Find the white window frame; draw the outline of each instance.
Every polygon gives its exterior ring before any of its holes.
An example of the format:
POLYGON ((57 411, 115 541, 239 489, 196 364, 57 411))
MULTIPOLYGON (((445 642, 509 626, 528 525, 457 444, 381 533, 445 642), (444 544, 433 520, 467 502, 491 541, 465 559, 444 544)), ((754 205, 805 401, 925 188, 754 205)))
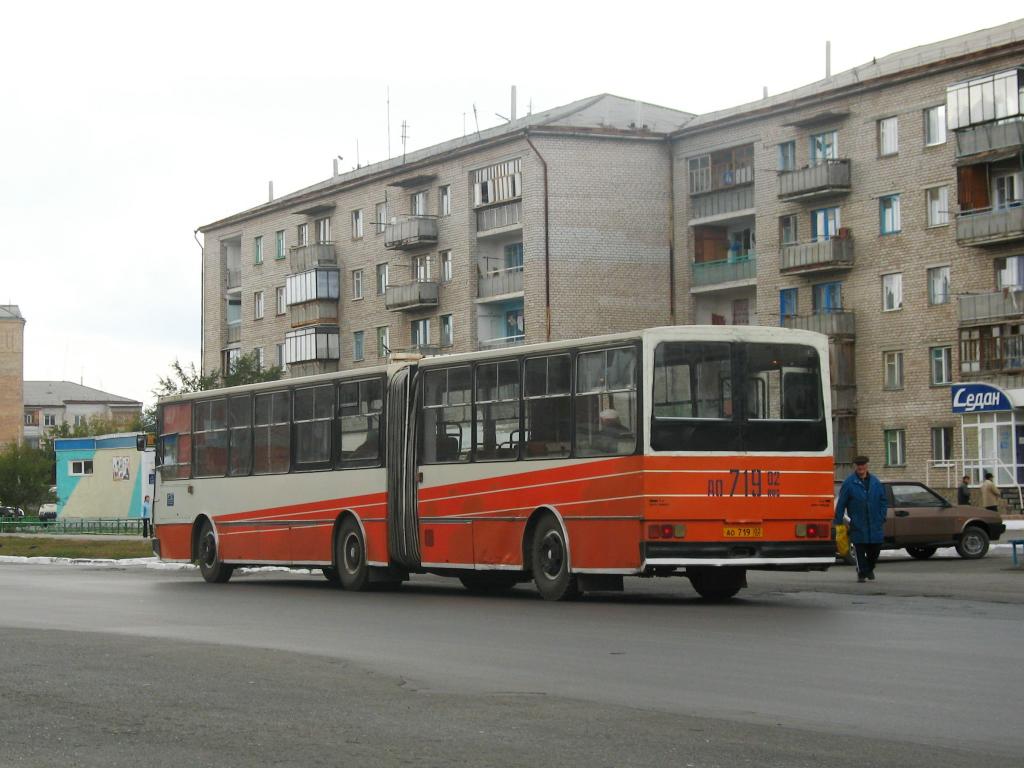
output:
POLYGON ((253 350, 253 355, 255 359, 257 370, 263 370, 264 366, 264 351, 262 347, 255 347, 253 350))
POLYGON ((883 353, 883 389, 888 390, 900 390, 904 389, 904 352, 901 350, 897 351, 888 351, 883 353))
POLYGON ((264 318, 264 291, 261 290, 254 292, 254 320, 260 320, 264 318))
POLYGON ((415 347, 424 347, 430 345, 431 333, 431 327, 430 318, 422 318, 411 322, 411 344, 415 347))
POLYGON ((351 212, 352 230, 352 239, 357 240, 362 239, 364 235, 363 226, 363 209, 356 209, 351 212))
POLYGON ((454 345, 454 323, 452 314, 440 315, 439 321, 440 333, 439 344, 443 347, 450 347, 454 345))
POLYGON ((939 347, 931 347, 929 351, 930 365, 930 377, 932 386, 940 386, 947 385, 952 383, 952 346, 941 346, 939 347))
POLYGON ((883 311, 888 312, 900 310, 903 306, 902 293, 902 272, 882 275, 882 285, 883 311), (891 294, 892 301, 889 300, 891 294))
POLYGON ((276 365, 282 369, 282 371, 287 371, 287 366, 285 358, 285 345, 283 342, 275 344, 277 364, 276 365))
POLYGON ((353 332, 353 362, 363 361, 365 358, 365 332, 361 330, 353 332))
POLYGON ((74 460, 69 463, 69 476, 86 476, 94 474, 94 460, 90 459, 83 459, 81 460, 74 460))
POLYGON ((927 228, 948 226, 950 218, 949 213, 949 185, 943 185, 926 188, 926 202, 927 228))
POLYGON ((438 205, 439 217, 445 217, 451 214, 451 185, 443 185, 438 188, 439 200, 438 205))
POLYGON ((377 295, 382 297, 386 292, 386 288, 389 283, 389 265, 386 263, 376 264, 375 280, 377 295))
POLYGON ((281 260, 287 257, 287 245, 286 230, 277 230, 275 233, 275 260, 281 260))
POLYGON ((901 213, 900 194, 896 194, 884 195, 879 198, 879 229, 880 235, 893 235, 901 232, 901 213))
POLYGON ((897 155, 899 151, 898 130, 898 117, 894 116, 878 120, 878 153, 880 157, 885 157, 897 155))
POLYGON ((900 467, 906 465, 906 440, 905 429, 898 429, 892 429, 884 430, 885 460, 885 466, 890 467, 900 467))
POLYGON ((56 427, 56 415, 51 413, 43 413, 43 427, 56 427))
POLYGON ((254 264, 259 265, 263 263, 263 236, 254 236, 254 264))
POLYGON ((363 299, 363 269, 357 269, 352 271, 352 296, 353 300, 359 300, 363 299))
POLYGON ((428 193, 424 190, 420 190, 410 195, 410 214, 414 216, 426 216, 428 200, 428 193))
POLYGON ((938 267, 928 268, 927 273, 929 304, 933 306, 946 304, 950 302, 951 286, 951 267, 947 265, 938 267), (945 274, 944 284, 945 290, 941 292, 935 291, 936 283, 935 277, 940 277, 945 274))
POLYGON ((954 454, 953 433, 953 427, 949 426, 934 426, 930 428, 932 460, 937 462, 941 461, 952 462, 954 454), (936 455, 937 442, 941 444, 941 450, 938 452, 943 455, 936 455), (940 440, 936 440, 936 435, 940 436, 940 440))
POLYGON ((451 250, 440 251, 439 257, 441 266, 441 278, 443 283, 450 283, 453 278, 453 271, 452 254, 451 250))
POLYGON ((388 210, 388 203, 386 202, 377 203, 375 207, 375 212, 376 230, 378 234, 384 233, 387 225, 389 223, 388 210))
POLYGON ((945 104, 924 109, 924 121, 925 147, 938 146, 946 143, 947 139, 946 110, 945 104))
POLYGON ((377 354, 380 359, 386 358, 391 347, 390 342, 390 330, 389 326, 376 327, 377 354))
POLYGON ((308 222, 304 222, 297 225, 296 231, 297 233, 297 240, 296 247, 302 247, 308 245, 309 239, 309 227, 308 222))
POLYGON ((280 286, 276 288, 276 313, 278 316, 286 314, 287 310, 286 291, 286 286, 280 286))

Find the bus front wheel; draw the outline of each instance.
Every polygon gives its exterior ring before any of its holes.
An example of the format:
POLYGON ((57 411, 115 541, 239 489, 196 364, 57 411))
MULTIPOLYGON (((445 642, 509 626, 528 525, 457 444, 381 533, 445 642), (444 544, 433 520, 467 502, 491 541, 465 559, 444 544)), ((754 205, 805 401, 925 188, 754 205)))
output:
POLYGON ((723 601, 733 598, 746 584, 745 569, 740 567, 713 567, 705 566, 689 568, 687 574, 695 591, 703 598, 710 601, 723 601))
POLYGON ((531 563, 534 581, 539 592, 544 599, 555 601, 573 599, 579 595, 578 579, 570 572, 569 549, 565 536, 559 523, 553 516, 547 515, 538 525, 534 533, 531 549, 531 563))
POLYGON ((366 557, 365 544, 361 530, 354 518, 348 517, 342 522, 336 542, 335 557, 338 575, 343 588, 352 591, 360 591, 366 589, 369 584, 369 568, 366 557))
POLYGON ((212 583, 225 583, 232 577, 234 567, 225 564, 220 560, 217 548, 217 540, 211 523, 206 519, 201 528, 197 544, 197 558, 201 573, 205 581, 212 583))

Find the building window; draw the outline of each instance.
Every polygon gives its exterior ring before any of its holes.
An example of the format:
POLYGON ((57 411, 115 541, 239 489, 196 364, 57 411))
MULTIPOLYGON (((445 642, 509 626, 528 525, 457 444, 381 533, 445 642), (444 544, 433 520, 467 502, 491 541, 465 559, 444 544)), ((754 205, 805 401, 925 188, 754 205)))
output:
POLYGON ((302 223, 297 226, 297 247, 302 247, 308 245, 308 238, 309 232, 308 223, 302 223))
POLYGON ((794 140, 778 144, 778 149, 779 171, 792 171, 796 169, 796 142, 794 140))
POLYGON ((36 416, 35 412, 25 412, 24 415, 24 426, 37 426, 36 420, 36 416))
POLYGON ((929 108, 924 111, 925 146, 933 146, 946 143, 946 108, 944 104, 936 107, 929 108))
POLYGON ((325 217, 316 220, 315 223, 316 243, 320 244, 331 243, 331 221, 329 217, 325 217))
POLYGON ((390 350, 390 342, 389 327, 379 327, 376 329, 377 347, 377 354, 378 358, 386 358, 390 350))
POLYGON ((949 221, 948 186, 933 187, 926 190, 927 222, 927 227, 932 227, 948 225, 949 221))
POLYGON ((733 325, 749 325, 750 321, 749 312, 749 299, 734 299, 732 302, 732 321, 733 325))
POLYGON ((949 303, 950 297, 950 282, 951 268, 947 266, 928 269, 929 305, 936 305, 949 303))
POLYGON ((442 281, 446 283, 451 282, 453 275, 452 255, 450 250, 440 251, 441 275, 442 281))
POLYGON ((309 301, 338 300, 340 296, 340 275, 338 270, 332 269, 316 269, 288 275, 286 279, 286 300, 289 306, 301 304, 309 301))
POLYGON ((796 316, 798 312, 798 288, 788 288, 779 291, 780 323, 783 318, 796 316))
POLYGON ((353 334, 353 361, 362 361, 364 358, 364 331, 355 331, 353 334))
POLYGON ((810 137, 810 163, 813 165, 818 165, 828 160, 838 158, 837 137, 837 132, 833 130, 810 137))
POLYGON ((935 461, 947 462, 953 459, 952 435, 953 431, 952 427, 932 427, 931 432, 932 458, 935 461))
POLYGON ((263 236, 256 236, 254 239, 253 251, 254 255, 254 264, 263 264, 263 236))
POLYGON ((429 318, 425 318, 411 322, 411 342, 414 347, 424 347, 430 345, 430 322, 429 318))
POLYGON ((931 366, 931 385, 936 386, 950 384, 952 380, 952 346, 944 346, 930 348, 931 366))
POLYGON ((1021 173, 1009 173, 1000 175, 994 175, 992 184, 993 188, 993 208, 998 209, 1004 209, 1017 206, 1021 201, 1021 173))
POLYGON ((254 293, 254 319, 259 320, 264 318, 264 291, 258 291, 254 293))
POLYGON ((52 427, 56 426, 56 415, 51 413, 45 413, 43 417, 45 427, 52 427))
POLYGON ((264 351, 262 347, 255 347, 253 350, 253 355, 257 370, 263 370, 264 366, 264 351))
POLYGON ((902 308, 902 273, 895 273, 882 276, 883 286, 883 311, 894 311, 902 308))
POLYGON ((811 220, 811 232, 813 241, 816 242, 823 240, 828 240, 835 237, 841 224, 840 211, 838 207, 831 208, 815 209, 810 212, 811 220))
POLYGON ((275 343, 276 357, 276 365, 283 370, 286 370, 285 350, 285 343, 275 343))
POLYGON ((279 230, 275 232, 275 259, 280 260, 285 258, 286 244, 286 234, 284 230, 279 230))
POLYGON ((1024 290, 1024 256, 1015 256, 995 260, 997 289, 1019 291, 1024 290))
POLYGON ((82 415, 74 415, 74 426, 77 427, 84 426, 87 422, 86 416, 82 415))
POLYGON ((451 189, 450 185, 440 186, 438 192, 438 196, 439 204, 438 208, 440 217, 449 216, 451 213, 451 189))
POLYGON ((449 314, 440 316, 440 345, 443 347, 449 347, 454 345, 454 339, 453 316, 449 314))
POLYGON ((902 429, 884 430, 885 452, 885 466, 895 467, 900 466, 904 466, 906 462, 905 451, 905 430, 902 429))
POLYGON ((519 158, 497 164, 473 172, 474 192, 474 203, 476 207, 518 198, 521 194, 521 166, 519 158))
POLYGON ((427 203, 427 191, 420 191, 410 195, 410 214, 414 216, 422 216, 426 215, 427 203))
POLYGON ((904 388, 903 363, 903 359, 904 355, 902 351, 892 351, 883 353, 884 383, 884 389, 891 390, 897 390, 904 388))
POLYGON ((900 203, 900 196, 896 194, 881 197, 879 201, 880 207, 880 234, 885 235, 898 233, 901 228, 900 203))
POLYGON ((378 264, 376 267, 376 285, 377 295, 380 296, 385 294, 388 283, 388 264, 378 264))
POLYGON ((70 474, 73 476, 93 475, 93 460, 76 460, 71 462, 70 463, 70 474))
POLYGON ((798 241, 798 216, 794 214, 780 217, 780 239, 783 246, 796 244, 798 241))
POLYGON ((878 121, 878 130, 879 156, 885 156, 897 154, 898 150, 898 119, 895 117, 890 117, 878 121))
POLYGON ((363 238, 363 213, 362 209, 351 211, 352 231, 352 239, 357 240, 363 238))
POLYGON ((376 232, 379 234, 384 232, 388 223, 388 203, 386 202, 376 204, 375 211, 376 232))
POLYGON ((363 298, 363 272, 362 268, 357 270, 353 270, 352 275, 352 299, 357 300, 363 298))
POLYGON ((281 315, 285 314, 287 309, 286 294, 286 290, 284 286, 276 287, 276 314, 281 315))
POLYGON ((817 284, 812 286, 812 309, 815 314, 828 314, 842 310, 841 282, 831 282, 827 283, 817 284))

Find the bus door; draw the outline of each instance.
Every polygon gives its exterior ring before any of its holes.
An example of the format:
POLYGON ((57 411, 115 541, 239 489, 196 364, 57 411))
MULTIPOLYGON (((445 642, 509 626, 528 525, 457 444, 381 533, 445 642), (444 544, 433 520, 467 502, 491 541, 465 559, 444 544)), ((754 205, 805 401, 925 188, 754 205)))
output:
POLYGON ((387 517, 390 559, 408 568, 419 567, 420 561, 417 498, 418 484, 415 452, 417 424, 415 399, 418 388, 413 387, 415 367, 409 366, 398 370, 389 381, 386 417, 387 517))

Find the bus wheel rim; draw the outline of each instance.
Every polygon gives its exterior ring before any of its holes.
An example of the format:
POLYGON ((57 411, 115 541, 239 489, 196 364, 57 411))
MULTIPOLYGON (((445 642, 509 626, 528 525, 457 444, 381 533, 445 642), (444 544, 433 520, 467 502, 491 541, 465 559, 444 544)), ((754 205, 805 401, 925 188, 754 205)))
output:
POLYGON ((361 547, 357 536, 353 532, 345 539, 343 551, 344 551, 344 566, 347 573, 353 574, 360 568, 362 561, 361 547))
POLYGON ((541 545, 541 570, 546 578, 553 580, 559 576, 563 568, 564 560, 564 546, 560 535, 555 531, 551 531, 543 539, 541 545))

